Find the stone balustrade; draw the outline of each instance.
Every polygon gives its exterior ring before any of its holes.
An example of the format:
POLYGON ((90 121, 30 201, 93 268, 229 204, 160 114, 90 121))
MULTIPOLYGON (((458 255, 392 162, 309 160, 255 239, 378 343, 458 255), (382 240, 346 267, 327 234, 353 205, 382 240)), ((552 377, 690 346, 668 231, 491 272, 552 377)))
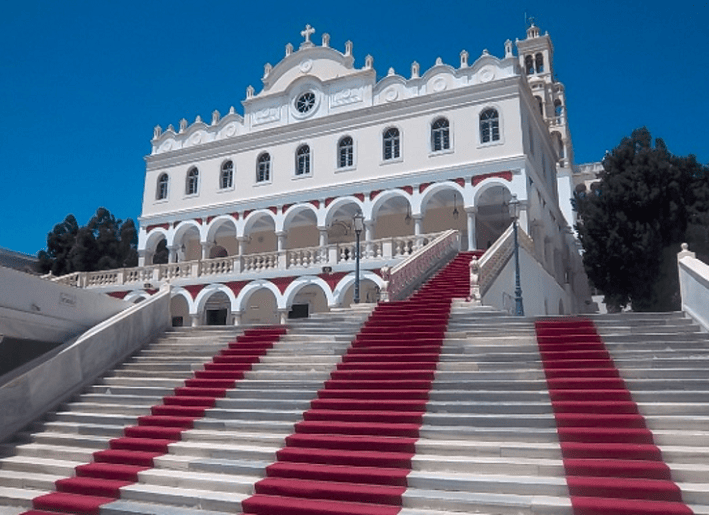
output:
MULTIPOLYGON (((51 279, 64 284, 81 288, 88 288, 149 283, 156 287, 162 283, 182 279, 247 273, 251 274, 269 271, 288 270, 305 270, 310 268, 355 263, 355 242, 344 243, 330 244, 323 247, 309 247, 253 254, 240 255, 202 260, 197 260, 93 272, 78 272, 51 279)), ((436 233, 420 235, 401 236, 364 241, 360 243, 361 258, 362 262, 402 259, 418 253, 427 248, 430 242, 440 238, 441 234, 458 233, 452 230, 445 233, 436 233)), ((401 281, 408 274, 415 274, 412 269, 401 274, 401 281)))

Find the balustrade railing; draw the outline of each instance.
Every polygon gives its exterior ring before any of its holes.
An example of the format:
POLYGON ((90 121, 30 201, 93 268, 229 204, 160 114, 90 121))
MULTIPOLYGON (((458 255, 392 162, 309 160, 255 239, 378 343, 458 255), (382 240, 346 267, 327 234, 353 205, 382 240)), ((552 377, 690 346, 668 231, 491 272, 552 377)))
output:
POLYGON ((401 256, 408 253, 409 257, 389 270, 382 270, 386 285, 382 292, 382 301, 397 300, 405 295, 418 282, 427 277, 437 264, 441 263, 443 258, 460 248, 460 232, 453 230, 449 230, 435 235, 419 236, 419 245, 417 249, 415 244, 411 245, 402 241, 398 248, 401 256))
MULTIPOLYGON (((355 242, 331 244, 321 247, 310 247, 254 254, 239 255, 203 260, 199 260, 93 272, 78 272, 58 277, 48 276, 47 278, 63 284, 81 288, 111 286, 129 284, 168 282, 175 279, 225 275, 244 273, 257 273, 276 270, 303 269, 349 263, 355 260, 355 242)), ((398 259, 412 256, 445 232, 421 235, 400 236, 360 242, 361 261, 375 260, 398 259)))
MULTIPOLYGON (((485 294, 491 285, 498 276, 514 252, 514 233, 512 223, 508 228, 488 250, 482 255, 478 262, 479 267, 478 280, 479 290, 481 295, 485 294)), ((533 242, 529 236, 519 227, 518 236, 519 245, 527 250, 530 254, 534 254, 533 242)))

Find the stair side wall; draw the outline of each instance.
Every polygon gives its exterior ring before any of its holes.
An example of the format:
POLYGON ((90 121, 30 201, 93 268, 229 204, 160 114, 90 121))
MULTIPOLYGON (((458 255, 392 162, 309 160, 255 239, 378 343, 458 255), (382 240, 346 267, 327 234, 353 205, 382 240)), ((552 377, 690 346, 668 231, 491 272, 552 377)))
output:
POLYGON ((147 300, 135 305, 88 330, 77 338, 64 344, 57 352, 53 352, 43 361, 28 369, 0 386, 0 441, 7 439, 20 429, 95 380, 166 330, 169 326, 170 291, 166 288, 147 300))

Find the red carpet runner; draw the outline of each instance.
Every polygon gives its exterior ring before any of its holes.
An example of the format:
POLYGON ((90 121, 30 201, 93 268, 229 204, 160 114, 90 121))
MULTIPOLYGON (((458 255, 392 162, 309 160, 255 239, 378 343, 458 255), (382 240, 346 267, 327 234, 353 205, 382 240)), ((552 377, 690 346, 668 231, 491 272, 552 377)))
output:
POLYGON ((472 253, 460 254, 432 280, 409 300, 378 305, 311 406, 277 455, 278 461, 267 467, 267 477, 255 484, 255 495, 241 502, 243 513, 254 515, 393 515, 399 513, 417 440, 448 320, 452 298, 468 296, 468 264, 472 253))
POLYGON ((168 445, 181 439, 182 432, 193 427, 194 420, 203 417, 207 409, 214 407, 217 398, 225 396, 227 390, 232 388, 270 348, 287 331, 284 326, 267 328, 249 329, 217 354, 210 363, 206 363, 204 370, 196 371, 193 378, 185 381, 185 387, 175 388, 175 395, 163 398, 163 404, 151 407, 151 415, 139 417, 137 426, 124 428, 124 437, 111 440, 109 449, 94 453, 94 462, 76 467, 76 477, 56 481, 56 491, 33 499, 33 509, 22 515, 54 515, 58 513, 98 515, 101 506, 117 499, 120 495, 119 488, 138 482, 138 473, 153 467, 153 459, 168 452, 168 445))
POLYGON ((680 490, 670 477, 670 471, 653 441, 653 437, 617 370, 593 323, 585 318, 536 321, 537 338, 556 421, 568 486, 575 515, 689 515, 693 513, 682 501, 680 490))

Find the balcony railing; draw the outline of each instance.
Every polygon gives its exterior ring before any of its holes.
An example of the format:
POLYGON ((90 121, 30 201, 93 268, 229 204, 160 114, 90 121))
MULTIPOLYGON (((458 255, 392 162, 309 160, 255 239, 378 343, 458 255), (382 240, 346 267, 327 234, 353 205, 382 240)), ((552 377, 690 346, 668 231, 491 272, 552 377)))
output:
MULTIPOLYGON (((52 279, 58 282, 81 288, 87 288, 151 283, 156 287, 161 283, 181 279, 235 275, 243 273, 254 274, 271 271, 299 270, 353 263, 355 259, 355 242, 331 244, 321 247, 309 247, 253 254, 240 255, 204 260, 197 260, 93 272, 77 272, 52 279)), ((361 261, 365 262, 370 261, 381 261, 405 258, 413 254, 444 233, 434 233, 422 235, 399 236, 360 242, 361 261)))

